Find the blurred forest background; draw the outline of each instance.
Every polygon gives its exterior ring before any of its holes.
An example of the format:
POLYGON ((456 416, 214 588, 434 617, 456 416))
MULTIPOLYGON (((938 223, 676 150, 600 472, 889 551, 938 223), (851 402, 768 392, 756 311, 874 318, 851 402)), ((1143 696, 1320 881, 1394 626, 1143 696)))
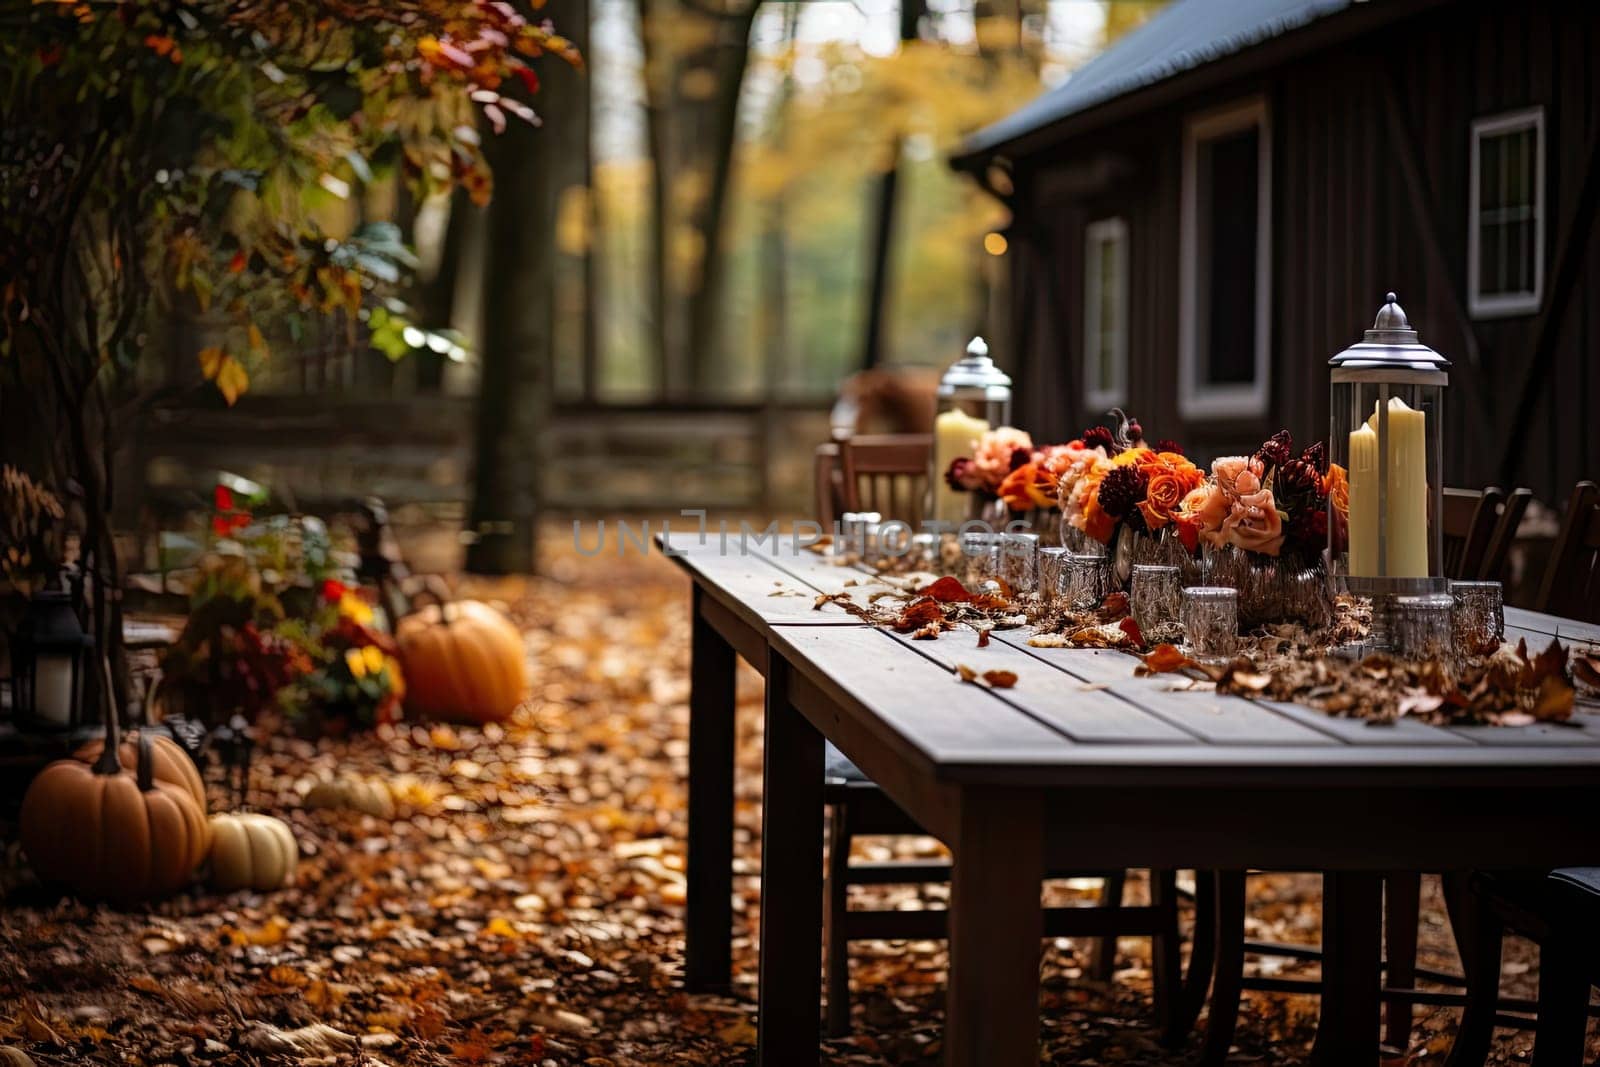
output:
MULTIPOLYGON (((550 0, 536 8, 585 58, 581 69, 549 56, 537 65, 537 87, 509 82, 481 99, 477 135, 494 174, 492 191, 472 175, 450 193, 426 199, 353 153, 303 189, 304 207, 330 240, 353 246, 367 276, 393 274, 395 296, 355 298, 350 314, 272 316, 248 345, 273 357, 206 362, 223 342, 204 301, 176 303, 157 369, 140 371, 155 399, 122 450, 118 524, 157 527, 207 493, 219 467, 257 480, 298 508, 338 507, 372 492, 464 529, 469 567, 495 573, 531 569, 537 515, 552 510, 596 514, 693 506, 773 514, 800 510, 809 498, 811 448, 828 435, 826 414, 840 380, 863 367, 948 364, 973 332, 994 335, 1003 365, 1007 216, 999 201, 947 167, 947 154, 964 136, 1035 97, 1161 7, 1157 0, 550 0), (505 115, 520 103, 537 111, 538 127, 505 115)), ((181 286, 201 299, 199 270, 181 286)))

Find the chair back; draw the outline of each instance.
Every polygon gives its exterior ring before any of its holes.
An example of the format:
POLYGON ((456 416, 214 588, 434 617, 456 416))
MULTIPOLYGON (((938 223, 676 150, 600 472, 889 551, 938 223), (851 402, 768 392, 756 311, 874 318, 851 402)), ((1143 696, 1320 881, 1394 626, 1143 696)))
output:
POLYGON ((840 446, 833 441, 817 445, 814 455, 814 518, 825 530, 829 529, 844 509, 842 495, 842 469, 840 463, 840 446))
POLYGON ((1507 495, 1486 552, 1476 575, 1479 580, 1505 581, 1510 552, 1516 541, 1518 530, 1532 497, 1531 491, 1526 488, 1517 488, 1507 495))
POLYGON ((1442 572, 1449 579, 1474 579, 1478 577, 1496 527, 1499 506, 1504 498, 1503 490, 1492 486, 1482 491, 1446 488, 1443 493, 1442 538, 1443 551, 1442 572))
POLYGON ((878 511, 885 521, 899 520, 909 524, 915 531, 920 525, 928 482, 927 472, 932 446, 931 434, 898 434, 894 435, 856 435, 839 442, 842 473, 842 495, 846 511, 878 511))
POLYGON ((1576 485, 1570 498, 1539 593, 1536 610, 1589 622, 1600 622, 1600 487, 1591 481, 1582 481, 1576 485))

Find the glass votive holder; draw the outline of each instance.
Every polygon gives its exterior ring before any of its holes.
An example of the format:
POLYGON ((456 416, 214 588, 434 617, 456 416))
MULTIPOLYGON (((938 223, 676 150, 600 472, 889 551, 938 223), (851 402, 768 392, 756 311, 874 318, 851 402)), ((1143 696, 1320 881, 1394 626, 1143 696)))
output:
POLYGON ((876 512, 843 512, 838 521, 838 537, 835 542, 835 554, 865 556, 875 550, 869 542, 875 537, 877 528, 881 522, 881 514, 876 512))
POLYGON ((940 557, 940 540, 937 534, 929 532, 912 534, 904 559, 909 570, 934 571, 938 569, 940 557))
POLYGON ((1181 635, 1180 616, 1182 587, 1180 567, 1169 565, 1142 564, 1133 566, 1131 573, 1130 604, 1132 615, 1147 643, 1176 641, 1181 635))
POLYGON ((1451 581, 1448 587, 1452 602, 1451 620, 1453 648, 1456 654, 1465 657, 1491 654, 1503 643, 1505 628, 1502 584, 1495 581, 1451 581))
POLYGON ((1226 658, 1237 650, 1238 622, 1238 590, 1231 587, 1215 586, 1195 586, 1182 590, 1182 627, 1191 654, 1201 658, 1226 658))
POLYGON ((996 535, 988 531, 961 534, 961 546, 965 569, 965 580, 970 587, 980 588, 984 583, 999 578, 998 552, 999 543, 996 535))
POLYGON ((1107 557, 1097 554, 1069 552, 1066 558, 1063 583, 1063 594, 1068 608, 1079 611, 1093 610, 1099 606, 1106 592, 1107 576, 1107 557))
POLYGON ((1038 534, 1018 532, 1003 534, 1000 545, 1000 558, 1001 576, 1013 596, 1024 596, 1034 592, 1038 584, 1038 561, 1039 539, 1038 534))
POLYGON ((1433 660, 1447 662, 1453 659, 1452 617, 1453 599, 1449 594, 1427 594, 1429 595, 1395 597, 1393 609, 1394 643, 1400 657, 1418 661, 1433 660))
POLYGON ((1061 546, 1044 546, 1039 549, 1039 585, 1040 601, 1045 608, 1052 608, 1063 597, 1066 566, 1069 550, 1061 546))

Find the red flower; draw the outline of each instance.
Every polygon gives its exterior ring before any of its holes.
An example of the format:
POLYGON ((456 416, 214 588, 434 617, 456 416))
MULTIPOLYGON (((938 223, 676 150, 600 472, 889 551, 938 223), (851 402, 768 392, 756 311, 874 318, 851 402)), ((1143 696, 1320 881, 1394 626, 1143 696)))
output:
POLYGON ((229 530, 228 519, 223 515, 219 514, 212 517, 212 528, 215 534, 220 537, 228 535, 229 530))
POLYGON ((227 486, 218 483, 214 490, 214 506, 220 512, 229 512, 235 507, 233 494, 227 486))
POLYGON ((324 580, 321 587, 321 595, 323 599, 331 603, 337 603, 347 589, 342 583, 335 579, 330 578, 324 580))

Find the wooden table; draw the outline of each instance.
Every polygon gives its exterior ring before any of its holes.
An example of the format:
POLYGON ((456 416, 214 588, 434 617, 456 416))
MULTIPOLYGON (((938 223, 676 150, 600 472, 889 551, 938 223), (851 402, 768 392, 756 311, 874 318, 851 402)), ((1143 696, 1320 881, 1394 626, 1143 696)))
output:
MULTIPOLYGON (((733 656, 736 652, 766 674, 758 1062, 766 1064, 816 1063, 820 1000, 823 738, 830 740, 954 853, 945 1054, 951 1064, 1037 1063, 1040 883, 1049 866, 1324 870, 1324 986, 1315 1062, 1343 1067, 1378 1063, 1380 946, 1342 931, 1378 929, 1383 870, 1544 869, 1595 862, 1594 806, 1600 799, 1600 714, 1584 710, 1570 726, 1440 728, 1407 721, 1383 728, 1298 706, 1173 688, 1173 678, 1134 678, 1132 657, 1102 650, 1029 648, 1025 632, 998 633, 987 649, 963 631, 920 643, 862 625, 832 605, 813 611, 815 595, 865 583, 866 578, 785 543, 684 545, 679 562, 694 579, 687 982, 691 989, 726 988, 730 963, 733 766, 733 656), (1015 688, 994 690, 956 681, 955 664, 1015 671, 1015 688)), ((1508 627, 1531 638, 1581 632, 1577 623, 1508 611, 1508 627)))

